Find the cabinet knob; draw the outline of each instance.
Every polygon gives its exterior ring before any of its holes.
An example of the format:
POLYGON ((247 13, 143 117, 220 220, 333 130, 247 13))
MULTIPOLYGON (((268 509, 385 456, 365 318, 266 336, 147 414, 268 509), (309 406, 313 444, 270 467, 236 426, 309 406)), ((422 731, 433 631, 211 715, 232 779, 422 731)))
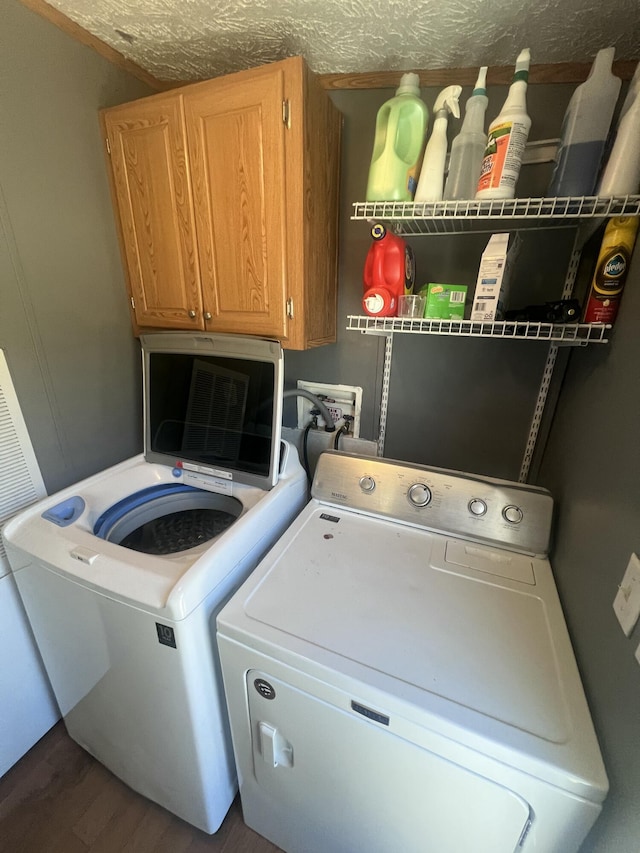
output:
POLYGON ((188 316, 192 319, 196 317, 197 314, 195 310, 191 309, 190 311, 189 309, 188 316))
POLYGON ((210 311, 209 313, 208 311, 204 313, 204 316, 205 320, 210 320, 212 319, 212 315, 210 311))

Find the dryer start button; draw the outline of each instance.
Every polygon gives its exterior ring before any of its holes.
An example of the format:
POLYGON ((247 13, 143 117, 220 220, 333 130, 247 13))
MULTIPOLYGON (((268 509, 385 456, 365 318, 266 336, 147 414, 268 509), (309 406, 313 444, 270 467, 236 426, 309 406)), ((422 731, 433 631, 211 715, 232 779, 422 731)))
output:
POLYGON ((512 524, 517 524, 521 522, 523 518, 523 513, 521 509, 515 505, 509 505, 504 507, 502 514, 506 521, 512 524))
POLYGON ((487 511, 487 505, 485 501, 479 498, 474 498, 469 502, 468 506, 469 510, 474 516, 479 517, 484 515, 487 511))

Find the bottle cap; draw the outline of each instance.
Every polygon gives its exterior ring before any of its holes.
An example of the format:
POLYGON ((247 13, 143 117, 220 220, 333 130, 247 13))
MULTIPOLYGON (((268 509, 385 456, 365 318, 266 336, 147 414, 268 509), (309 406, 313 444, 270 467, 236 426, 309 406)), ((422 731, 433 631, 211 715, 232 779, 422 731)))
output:
POLYGON ((486 95, 486 79, 488 67, 484 66, 479 69, 478 76, 471 96, 482 95, 486 95))
POLYGON ((512 82, 523 81, 527 82, 528 80, 529 67, 530 63, 530 48, 525 48, 519 54, 516 61, 515 71, 512 82))
POLYGON ((365 293, 363 299, 363 307, 366 313, 372 316, 389 316, 395 313, 397 309, 396 298, 390 291, 385 288, 372 288, 365 293))
POLYGON ((396 95, 411 94, 420 97, 420 79, 418 74, 410 72, 402 75, 400 85, 396 91, 396 95))

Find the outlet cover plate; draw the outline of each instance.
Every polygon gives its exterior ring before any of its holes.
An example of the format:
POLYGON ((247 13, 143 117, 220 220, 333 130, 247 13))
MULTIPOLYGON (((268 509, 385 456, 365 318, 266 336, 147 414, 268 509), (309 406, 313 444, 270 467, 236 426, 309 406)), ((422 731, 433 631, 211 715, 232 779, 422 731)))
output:
POLYGON ((626 636, 630 636, 637 621, 640 616, 640 560, 636 554, 632 553, 623 578, 614 601, 613 607, 617 617, 626 636))

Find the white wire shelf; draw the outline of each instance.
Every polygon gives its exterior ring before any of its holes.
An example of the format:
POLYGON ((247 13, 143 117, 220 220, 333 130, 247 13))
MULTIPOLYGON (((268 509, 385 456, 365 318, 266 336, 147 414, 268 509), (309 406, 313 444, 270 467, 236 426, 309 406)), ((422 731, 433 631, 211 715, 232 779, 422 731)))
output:
POLYGON ((582 220, 603 219, 616 216, 640 216, 640 194, 617 197, 526 198, 502 200, 473 200, 430 202, 354 202, 352 220, 359 221, 380 221, 399 224, 403 234, 422 235, 471 231, 479 231, 491 224, 491 230, 496 230, 496 224, 503 223, 503 228, 523 228, 538 229, 558 227, 575 227, 582 220))
POLYGON ((592 343, 607 344, 608 340, 605 336, 611 326, 603 324, 562 324, 508 321, 485 322, 466 320, 435 320, 399 318, 379 318, 363 315, 349 315, 347 329, 368 334, 381 334, 400 333, 508 339, 542 341, 572 346, 585 346, 592 343))

